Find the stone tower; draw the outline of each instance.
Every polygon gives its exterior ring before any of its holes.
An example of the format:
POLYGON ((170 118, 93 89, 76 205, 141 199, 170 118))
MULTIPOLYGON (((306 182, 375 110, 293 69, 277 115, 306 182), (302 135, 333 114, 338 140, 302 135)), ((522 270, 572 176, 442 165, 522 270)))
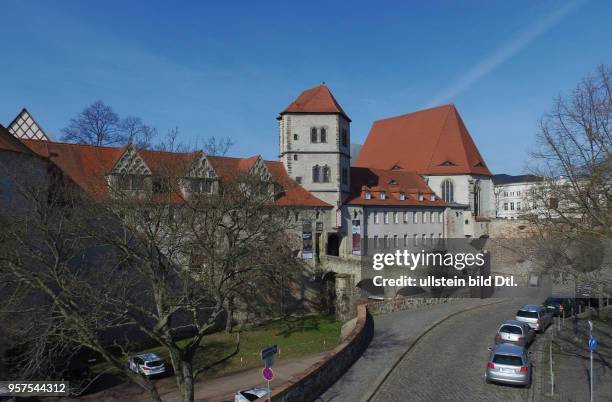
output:
POLYGON ((279 156, 289 175, 306 189, 322 200, 327 202, 337 208, 341 206, 350 190, 350 120, 325 84, 323 84, 302 92, 279 116, 279 156))

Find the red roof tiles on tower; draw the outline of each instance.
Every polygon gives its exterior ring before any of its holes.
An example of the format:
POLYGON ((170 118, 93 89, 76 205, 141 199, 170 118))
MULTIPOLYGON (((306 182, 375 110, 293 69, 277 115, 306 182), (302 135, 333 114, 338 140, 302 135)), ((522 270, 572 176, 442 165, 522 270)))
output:
POLYGON ((291 113, 334 113, 339 114, 346 118, 349 121, 351 121, 333 95, 325 84, 320 85, 303 91, 296 100, 289 104, 286 109, 281 112, 280 115, 291 113))
POLYGON ((491 174, 470 135, 454 105, 446 105, 386 119, 375 121, 356 161, 355 166, 383 169, 391 169, 396 165, 405 170, 414 171, 420 174, 440 175, 453 174, 476 174, 490 176, 491 174))

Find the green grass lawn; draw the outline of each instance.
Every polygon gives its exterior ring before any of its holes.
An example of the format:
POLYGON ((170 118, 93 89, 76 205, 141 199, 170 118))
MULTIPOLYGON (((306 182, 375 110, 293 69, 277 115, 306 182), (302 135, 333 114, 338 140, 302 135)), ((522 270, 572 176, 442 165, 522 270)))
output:
MULTIPOLYGON (((331 350, 338 344, 342 323, 329 316, 306 316, 304 317, 294 317, 268 322, 255 327, 232 333, 220 332, 208 335, 204 339, 197 352, 194 361, 194 368, 211 366, 200 375, 199 379, 208 379, 218 377, 249 368, 262 366, 260 355, 260 350, 275 343, 280 349, 275 361, 331 350), (240 342, 236 350, 238 333, 240 342), (214 365, 212 364, 224 360, 214 365)), ((169 363, 168 355, 163 347, 145 349, 141 352, 153 352, 157 354, 169 363)), ((92 371, 97 372, 108 370, 109 366, 105 363, 101 363, 92 367, 92 371)), ((189 341, 188 340, 178 341, 179 345, 189 341)))

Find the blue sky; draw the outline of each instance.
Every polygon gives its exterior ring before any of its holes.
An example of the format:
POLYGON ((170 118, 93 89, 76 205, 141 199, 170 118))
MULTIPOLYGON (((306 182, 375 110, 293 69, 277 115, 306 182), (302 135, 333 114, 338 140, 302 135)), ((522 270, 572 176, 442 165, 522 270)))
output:
POLYGON ((230 154, 238 156, 260 154, 269 159, 277 158, 278 144, 276 115, 303 90, 325 81, 352 120, 352 142, 363 143, 373 121, 443 103, 455 103, 493 173, 523 173, 528 151, 534 144, 538 120, 559 93, 567 92, 598 64, 612 62, 612 1, 488 1, 408 2, 386 1, 318 2, 166 2, 108 1, 101 2, 4 0, 0 5, 3 22, 0 26, 0 123, 6 126, 24 105, 31 111, 45 130, 56 136, 74 115, 98 98, 111 105, 120 115, 135 114, 162 132, 178 125, 183 141, 191 145, 208 136, 229 136, 235 144, 230 154))

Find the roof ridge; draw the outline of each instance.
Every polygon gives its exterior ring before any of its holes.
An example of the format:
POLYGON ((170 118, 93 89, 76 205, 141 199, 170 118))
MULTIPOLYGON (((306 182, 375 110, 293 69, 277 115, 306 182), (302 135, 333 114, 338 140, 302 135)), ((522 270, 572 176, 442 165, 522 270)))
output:
POLYGON ((454 106, 450 108, 449 109, 444 120, 443 124, 442 124, 438 133, 438 138, 437 140, 434 148, 432 148, 432 152, 430 156, 430 159, 428 163, 428 168, 429 170, 432 166, 433 158, 435 154, 435 152, 438 148, 441 139, 442 133, 447 124, 450 114, 454 106))
POLYGON ((447 104, 442 105, 419 110, 394 116, 384 118, 380 119, 374 120, 374 123, 399 118, 405 117, 430 111, 437 109, 447 108, 456 109, 455 105, 451 103, 447 104))

